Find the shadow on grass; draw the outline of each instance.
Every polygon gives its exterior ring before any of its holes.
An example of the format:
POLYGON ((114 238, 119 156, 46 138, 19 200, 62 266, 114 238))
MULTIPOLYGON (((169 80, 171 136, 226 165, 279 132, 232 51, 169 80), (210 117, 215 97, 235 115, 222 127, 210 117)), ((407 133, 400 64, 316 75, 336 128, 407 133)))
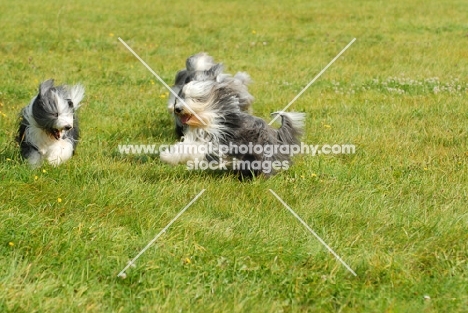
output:
POLYGON ((188 170, 183 166, 173 167, 169 167, 162 163, 154 165, 160 169, 150 173, 146 173, 143 178, 146 181, 153 183, 159 181, 176 181, 180 183, 196 181, 214 181, 218 182, 223 181, 232 181, 246 183, 251 183, 256 181, 266 179, 262 176, 244 175, 232 171, 218 170, 188 170))

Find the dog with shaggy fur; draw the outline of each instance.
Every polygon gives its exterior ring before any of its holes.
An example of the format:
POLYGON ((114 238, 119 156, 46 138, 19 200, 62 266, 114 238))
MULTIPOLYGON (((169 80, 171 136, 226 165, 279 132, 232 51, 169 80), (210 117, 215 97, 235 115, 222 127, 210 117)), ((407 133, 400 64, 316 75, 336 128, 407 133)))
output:
MULTIPOLYGON (((244 72, 238 72, 233 76, 227 73, 223 73, 224 67, 222 63, 216 63, 213 58, 206 53, 202 52, 191 56, 186 60, 186 68, 177 72, 174 85, 171 87, 174 93, 178 95, 182 90, 185 85, 192 81, 204 81, 215 80, 219 83, 224 83, 229 90, 229 92, 237 97, 238 101, 237 105, 241 111, 250 112, 250 108, 254 98, 248 91, 248 86, 251 82, 250 76, 244 72)), ((183 136, 185 125, 178 115, 174 113, 174 106, 179 99, 171 92, 168 102, 168 110, 174 117, 176 134, 179 138, 183 136)))
POLYGON ((268 176, 276 172, 274 168, 265 169, 251 166, 256 162, 290 162, 290 154, 277 151, 271 154, 253 152, 227 151, 223 147, 236 146, 275 146, 298 145, 303 131, 305 114, 301 113, 293 113, 279 112, 273 113, 281 116, 281 126, 277 129, 270 126, 263 120, 250 114, 243 109, 243 104, 237 88, 239 84, 233 79, 223 79, 223 73, 212 67, 207 71, 203 71, 202 78, 189 81, 182 86, 178 97, 174 100, 170 109, 181 124, 182 140, 165 151, 160 156, 161 160, 172 165, 203 161, 215 161, 244 176, 264 174, 268 176), (236 168, 235 164, 240 161, 244 163, 243 169, 236 168))
POLYGON ((71 158, 76 148, 79 137, 78 119, 76 113, 84 96, 84 88, 80 85, 68 86, 64 85, 58 86, 54 86, 54 80, 50 79, 40 83, 38 93, 32 100, 21 112, 21 119, 17 137, 16 139, 19 145, 22 157, 28 160, 29 164, 34 168, 41 166, 45 160, 52 165, 57 166, 71 158))

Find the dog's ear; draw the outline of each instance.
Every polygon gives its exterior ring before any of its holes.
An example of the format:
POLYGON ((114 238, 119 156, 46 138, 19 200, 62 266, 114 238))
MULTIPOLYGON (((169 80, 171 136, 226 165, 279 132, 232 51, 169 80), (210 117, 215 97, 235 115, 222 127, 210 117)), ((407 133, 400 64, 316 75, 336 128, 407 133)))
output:
POLYGON ((50 79, 43 82, 39 85, 39 95, 44 96, 49 89, 53 87, 54 83, 54 79, 50 79))
POLYGON ((195 71, 197 57, 199 55, 193 55, 188 58, 187 57, 186 63, 186 67, 187 71, 195 71))
POLYGON ((216 77, 222 73, 224 69, 223 65, 222 63, 218 63, 210 68, 208 71, 205 71, 205 75, 211 80, 216 80, 216 77))
POLYGON ((84 88, 80 83, 69 88, 69 96, 72 103, 72 105, 75 110, 78 109, 83 98, 85 93, 85 89, 84 88))
POLYGON ((182 70, 178 71, 175 78, 175 82, 174 85, 181 86, 187 83, 189 83, 185 80, 189 77, 189 74, 187 70, 182 70))

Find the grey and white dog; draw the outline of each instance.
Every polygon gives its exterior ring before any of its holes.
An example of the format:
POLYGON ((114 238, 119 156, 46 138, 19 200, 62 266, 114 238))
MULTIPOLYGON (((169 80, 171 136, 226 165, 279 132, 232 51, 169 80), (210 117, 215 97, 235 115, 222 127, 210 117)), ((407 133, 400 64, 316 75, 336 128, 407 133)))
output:
MULTIPOLYGON (((174 165, 186 163, 188 166, 194 162, 217 162, 220 166, 228 168, 244 176, 263 174, 268 176, 276 172, 274 164, 281 165, 290 161, 290 153, 275 149, 273 153, 265 153, 266 149, 240 150, 239 147, 258 147, 262 148, 297 145, 303 132, 305 114, 301 113, 290 113, 280 112, 272 113, 281 115, 282 124, 279 129, 271 127, 263 120, 250 114, 244 110, 246 102, 244 97, 239 96, 239 84, 233 79, 224 79, 222 73, 212 67, 207 71, 202 72, 203 79, 192 79, 180 86, 179 96, 182 101, 175 99, 170 109, 176 117, 176 121, 181 124, 182 140, 160 154, 161 161, 174 165), (241 162, 243 167, 235 166, 241 162), (267 162, 270 166, 264 166, 267 162)), ((198 73, 194 73, 196 78, 198 73)))
POLYGON ((40 84, 38 93, 32 100, 29 105, 22 109, 21 114, 21 119, 17 138, 20 148, 21 155, 26 159, 33 168, 41 166, 46 159, 51 165, 56 166, 68 160, 74 153, 79 137, 78 120, 76 112, 84 95, 84 89, 82 85, 77 85, 69 87, 65 85, 59 86, 54 86, 54 80, 50 79, 40 84))
MULTIPOLYGON (((233 76, 227 73, 223 73, 224 67, 222 63, 216 63, 213 58, 206 53, 202 52, 191 56, 186 61, 186 68, 177 72, 174 85, 170 88, 178 95, 185 85, 192 81, 204 81, 215 80, 219 83, 225 83, 230 93, 237 97, 238 101, 237 105, 241 111, 249 111, 254 98, 248 91, 248 86, 251 82, 250 76, 244 72, 238 72, 233 76)), ((174 107, 178 100, 171 92, 168 102, 168 111, 174 116, 176 133, 179 138, 183 135, 184 123, 177 114, 174 114, 174 107)))

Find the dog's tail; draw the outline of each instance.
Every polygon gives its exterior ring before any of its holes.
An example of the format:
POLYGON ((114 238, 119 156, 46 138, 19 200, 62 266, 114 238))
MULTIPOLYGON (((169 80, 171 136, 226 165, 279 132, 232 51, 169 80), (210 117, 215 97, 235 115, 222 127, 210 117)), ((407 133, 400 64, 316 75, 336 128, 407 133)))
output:
POLYGON ((289 112, 284 112, 280 111, 272 113, 273 116, 280 115, 282 120, 281 126, 278 130, 278 139, 284 144, 299 144, 300 138, 304 131, 304 127, 305 113, 289 112))
POLYGON ((79 84, 78 84, 71 87, 69 93, 70 91, 70 98, 72 101, 75 109, 76 109, 80 106, 80 102, 81 102, 84 96, 85 90, 83 86, 79 84))

